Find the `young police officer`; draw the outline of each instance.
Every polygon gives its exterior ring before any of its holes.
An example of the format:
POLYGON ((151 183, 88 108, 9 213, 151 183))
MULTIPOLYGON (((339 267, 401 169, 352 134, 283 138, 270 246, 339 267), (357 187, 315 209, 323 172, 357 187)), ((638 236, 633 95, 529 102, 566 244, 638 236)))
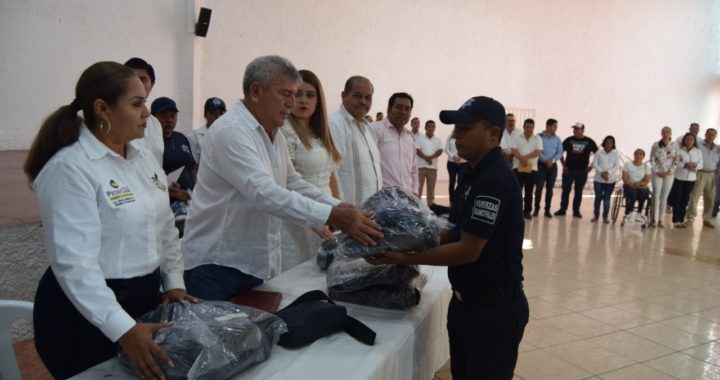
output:
POLYGON ((446 124, 456 124, 453 132, 459 155, 470 163, 472 167, 456 191, 450 219, 455 226, 451 231, 443 231, 443 245, 418 253, 386 252, 383 256, 367 260, 372 263, 447 265, 454 294, 449 307, 447 328, 449 333, 452 376, 454 380, 471 379, 512 379, 520 344, 529 316, 528 303, 522 289, 522 245, 524 234, 524 224, 520 188, 509 166, 502 156, 499 144, 505 124, 505 108, 493 98, 481 97, 470 98, 456 111, 441 111, 440 120, 446 124))

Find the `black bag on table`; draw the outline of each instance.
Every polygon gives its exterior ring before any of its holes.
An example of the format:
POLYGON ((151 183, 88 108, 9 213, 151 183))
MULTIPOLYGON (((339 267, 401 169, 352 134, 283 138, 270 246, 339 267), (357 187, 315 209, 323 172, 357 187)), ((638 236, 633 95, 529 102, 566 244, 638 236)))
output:
POLYGON ((299 348, 309 344, 322 337, 339 332, 344 331, 359 341, 368 345, 374 345, 376 333, 364 324, 356 319, 347 315, 347 310, 344 306, 336 305, 323 291, 315 290, 306 293, 297 298, 293 303, 275 313, 279 317, 287 324, 288 332, 280 336, 278 344, 287 348, 299 348))

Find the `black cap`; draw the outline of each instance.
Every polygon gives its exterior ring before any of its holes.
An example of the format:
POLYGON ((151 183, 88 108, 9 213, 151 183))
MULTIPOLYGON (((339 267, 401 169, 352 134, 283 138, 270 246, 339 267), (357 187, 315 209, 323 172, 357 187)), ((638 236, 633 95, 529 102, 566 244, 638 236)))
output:
POLYGON ((487 121, 492 125, 505 129, 505 109, 502 104, 492 98, 483 96, 479 96, 468 99, 457 111, 445 110, 440 112, 439 117, 442 123, 447 124, 471 124, 480 121, 487 121))
POLYGON ((223 100, 217 97, 212 97, 208 99, 207 99, 204 106, 204 113, 207 113, 212 111, 219 110, 226 111, 226 106, 223 100))
POLYGON ((167 97, 161 97, 154 100, 151 105, 151 113, 154 114, 169 109, 173 110, 178 113, 178 109, 176 103, 171 99, 167 97))

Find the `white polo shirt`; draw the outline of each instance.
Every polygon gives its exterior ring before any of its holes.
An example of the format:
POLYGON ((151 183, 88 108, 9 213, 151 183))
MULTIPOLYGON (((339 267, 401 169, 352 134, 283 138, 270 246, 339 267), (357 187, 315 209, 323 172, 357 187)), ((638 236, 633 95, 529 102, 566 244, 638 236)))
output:
MULTIPOLYGON (((517 149, 520 155, 526 155, 537 150, 542 151, 543 149, 542 139, 538 135, 533 133, 529 138, 525 137, 524 133, 520 133, 516 134, 512 134, 510 149, 517 149)), ((539 156, 526 160, 531 166, 533 172, 538 170, 537 162, 538 163, 539 156)), ((513 161, 512 168, 517 169, 520 165, 520 160, 513 156, 513 161)))
POLYGON ((123 279, 147 275, 160 267, 164 290, 184 288, 183 269, 177 230, 174 225, 174 218, 169 206, 165 175, 161 167, 140 141, 132 141, 127 146, 125 159, 103 144, 83 125, 77 142, 56 153, 35 179, 33 187, 42 217, 46 248, 53 272, 59 284, 78 311, 112 341, 116 341, 135 324, 135 320, 124 311, 117 301, 114 293, 106 284, 105 279, 123 279))
MULTIPOLYGON (((442 141, 436 136, 431 137, 433 138, 428 138, 426 134, 421 134, 423 135, 418 136, 415 141, 417 149, 420 149, 424 155, 428 156, 432 155, 439 150, 442 151, 443 147, 442 141)), ((437 165, 438 157, 433 158, 431 162, 433 163, 429 164, 423 159, 419 157, 417 159, 417 165, 418 169, 421 168, 437 169, 437 165)))

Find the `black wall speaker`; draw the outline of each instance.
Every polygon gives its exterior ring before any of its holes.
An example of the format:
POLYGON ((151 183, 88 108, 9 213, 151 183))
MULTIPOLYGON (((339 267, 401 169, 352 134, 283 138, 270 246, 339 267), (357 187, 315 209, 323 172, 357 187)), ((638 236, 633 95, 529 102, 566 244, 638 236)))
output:
POLYGON ((195 26, 195 35, 202 37, 206 37, 209 27, 211 16, 212 10, 207 8, 201 8, 198 20, 195 26))

